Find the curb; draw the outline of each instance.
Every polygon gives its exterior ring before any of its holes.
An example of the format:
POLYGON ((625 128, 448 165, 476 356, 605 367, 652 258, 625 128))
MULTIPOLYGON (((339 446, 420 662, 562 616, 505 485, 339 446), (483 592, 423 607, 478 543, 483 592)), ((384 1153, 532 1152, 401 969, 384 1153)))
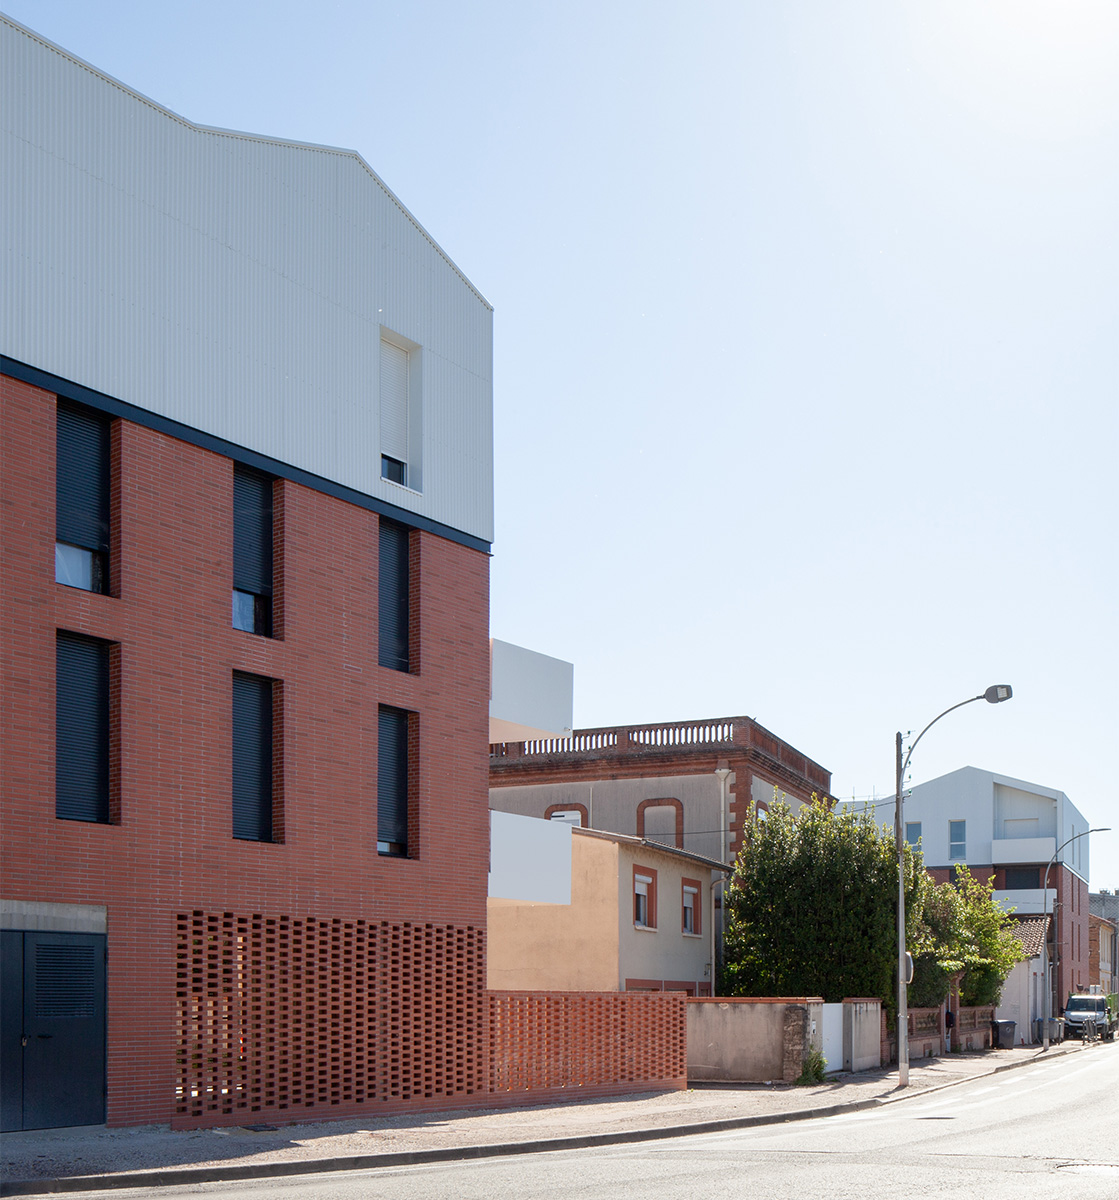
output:
MULTIPOLYGON (((0 1181, 0 1197, 136 1188, 154 1188, 215 1182, 288 1177, 311 1174, 406 1166, 591 1148, 753 1128, 831 1117, 846 1113, 863 1111, 924 1096, 990 1075, 1030 1065, 1044 1059, 1041 1053, 1025 1061, 994 1066, 990 1071, 911 1092, 784 1113, 722 1119, 683 1125, 508 1143, 380 1153, 313 1160, 128 1172, 26 1181, 0 1181)), ((1054 1057, 1070 1053, 1072 1048, 1060 1050, 1054 1057)))

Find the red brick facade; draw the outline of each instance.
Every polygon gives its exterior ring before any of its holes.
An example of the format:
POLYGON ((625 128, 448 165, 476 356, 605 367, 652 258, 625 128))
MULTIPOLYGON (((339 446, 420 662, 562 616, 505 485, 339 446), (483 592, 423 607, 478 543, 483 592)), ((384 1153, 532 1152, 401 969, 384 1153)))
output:
POLYGON ((222 455, 124 420, 113 421, 111 595, 58 586, 54 580, 56 403, 53 394, 5 376, 2 384, 3 586, 0 731, 3 895, 10 900, 107 906, 107 1110, 109 1123, 234 1123, 450 1102, 487 1086, 477 1023, 482 1018, 488 839, 486 744, 488 680, 488 556, 425 531, 411 534, 414 668, 409 674, 377 666, 378 515, 287 479, 275 483, 275 638, 257 637, 230 627, 233 463, 222 455), (112 774, 109 825, 55 819, 54 667, 57 630, 110 641, 112 774), (231 677, 236 670, 281 681, 275 692, 275 842, 235 841, 231 834, 231 677), (379 703, 416 713, 412 738, 416 768, 407 860, 377 855, 377 715, 379 703), (224 1041, 230 1065, 223 1075, 201 1065, 224 1041))

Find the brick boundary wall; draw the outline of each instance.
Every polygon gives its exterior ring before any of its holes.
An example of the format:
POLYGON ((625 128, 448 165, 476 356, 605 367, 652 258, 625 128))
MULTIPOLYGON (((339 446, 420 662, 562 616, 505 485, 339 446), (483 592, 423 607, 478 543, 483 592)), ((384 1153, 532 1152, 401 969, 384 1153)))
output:
POLYGON ((656 1088, 685 1089, 687 1070, 686 996, 682 993, 487 992, 487 1015, 489 1026, 489 1086, 491 1099, 515 1103, 567 1095, 576 1090, 581 1097, 643 1091, 656 1088))

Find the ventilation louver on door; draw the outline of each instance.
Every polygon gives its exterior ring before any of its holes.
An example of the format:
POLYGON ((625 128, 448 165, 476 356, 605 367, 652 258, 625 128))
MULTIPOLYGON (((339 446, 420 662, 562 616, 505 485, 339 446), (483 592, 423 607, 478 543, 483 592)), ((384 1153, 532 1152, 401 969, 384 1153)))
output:
POLYGON ((44 945, 38 944, 35 954, 35 1015, 37 1019, 56 1020, 93 1018, 96 1013, 96 986, 94 948, 86 946, 44 945))

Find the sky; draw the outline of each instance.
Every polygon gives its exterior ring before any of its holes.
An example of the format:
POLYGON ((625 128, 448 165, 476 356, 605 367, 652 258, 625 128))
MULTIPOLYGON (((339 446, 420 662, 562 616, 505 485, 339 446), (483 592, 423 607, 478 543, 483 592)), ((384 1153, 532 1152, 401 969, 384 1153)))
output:
POLYGON ((724 3, 339 0, 153 4, 146 0, 0 0, 8 15, 194 122, 358 150, 495 307, 495 509, 491 633, 575 664, 576 727, 749 715, 830 770, 837 797, 893 796, 894 731, 918 731, 942 710, 999 682, 1015 688, 1009 704, 971 704, 938 723, 913 754, 913 784, 968 764, 1064 791, 1101 834, 1091 835, 1091 887, 1119 888, 1119 809, 1109 763, 1119 741, 1116 530, 1119 516, 1119 6, 1111 0, 795 0, 724 3))

